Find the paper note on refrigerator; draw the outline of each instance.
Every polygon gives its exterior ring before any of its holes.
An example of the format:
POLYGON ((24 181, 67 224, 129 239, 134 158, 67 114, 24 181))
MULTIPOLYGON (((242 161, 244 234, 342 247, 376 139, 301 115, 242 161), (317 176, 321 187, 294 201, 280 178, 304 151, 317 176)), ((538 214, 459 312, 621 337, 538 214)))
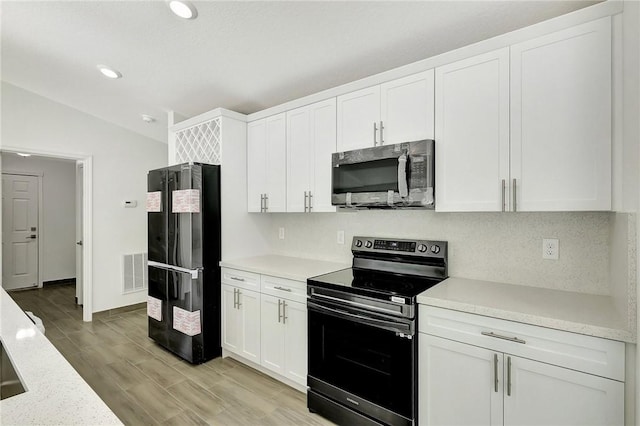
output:
POLYGON ((192 312, 188 311, 175 306, 173 308, 173 329, 181 332, 189 336, 194 336, 200 334, 201 332, 200 310, 192 312))
POLYGON ((158 321, 162 321, 162 301, 159 299, 149 296, 148 295, 147 306, 147 313, 148 317, 152 318, 158 321))
POLYGON ((147 212, 162 212, 162 205, 161 198, 162 192, 158 191, 156 192, 147 192, 146 207, 147 212))
POLYGON ((185 190, 180 190, 172 191, 172 213, 200 213, 200 191, 196 189, 187 189, 185 190))

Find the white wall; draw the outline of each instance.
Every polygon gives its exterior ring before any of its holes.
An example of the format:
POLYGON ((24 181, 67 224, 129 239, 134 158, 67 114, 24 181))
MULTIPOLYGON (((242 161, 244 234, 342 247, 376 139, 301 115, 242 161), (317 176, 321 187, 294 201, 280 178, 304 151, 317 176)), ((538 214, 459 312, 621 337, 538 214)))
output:
POLYGON ((37 157, 24 158, 11 153, 6 153, 2 158, 2 172, 16 171, 37 173, 42 175, 43 197, 43 205, 38 207, 42 210, 43 218, 43 228, 38 231, 38 235, 43 251, 38 254, 41 259, 42 268, 39 272, 41 281, 47 281, 74 278, 76 273, 75 268, 75 184, 76 170, 75 161, 37 157))
POLYGON ((122 295, 121 270, 121 258, 122 254, 143 252, 147 249, 145 200, 146 196, 146 171, 167 165, 167 149, 166 145, 17 87, 3 82, 2 87, 2 124, 1 135, 2 147, 62 154, 84 155, 93 156, 93 312, 146 301, 146 292, 122 295), (121 203, 126 199, 138 201, 138 208, 124 209, 121 203))

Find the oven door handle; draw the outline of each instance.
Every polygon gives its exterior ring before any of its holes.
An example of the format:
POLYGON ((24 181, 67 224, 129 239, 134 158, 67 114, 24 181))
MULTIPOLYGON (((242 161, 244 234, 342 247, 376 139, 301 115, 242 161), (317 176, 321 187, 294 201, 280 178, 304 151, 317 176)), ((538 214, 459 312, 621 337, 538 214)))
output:
POLYGON ((370 310, 387 313, 394 315, 398 315, 399 311, 395 311, 365 304, 346 299, 331 296, 319 293, 314 289, 312 289, 311 292, 312 297, 318 297, 332 301, 341 303, 353 306, 363 307, 370 310))
POLYGON ((370 317, 364 315, 360 315, 314 303, 313 301, 309 300, 308 303, 308 309, 314 310, 317 312, 330 315, 339 318, 357 321, 355 322, 368 325, 378 328, 384 329, 398 333, 402 333, 405 335, 415 335, 410 324, 402 322, 380 320, 370 317))

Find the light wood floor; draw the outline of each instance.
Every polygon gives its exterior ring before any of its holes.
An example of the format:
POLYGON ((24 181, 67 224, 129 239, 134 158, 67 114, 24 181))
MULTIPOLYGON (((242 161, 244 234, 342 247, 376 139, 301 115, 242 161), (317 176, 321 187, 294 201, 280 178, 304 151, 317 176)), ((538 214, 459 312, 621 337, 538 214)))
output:
POLYGON ((194 367, 160 347, 147 337, 146 309, 95 314, 91 323, 82 322, 82 309, 74 304, 75 287, 71 285, 58 285, 41 289, 11 292, 10 294, 23 310, 29 310, 42 319, 49 339, 84 379, 126 425, 207 425, 329 425, 333 424, 309 412, 306 407, 306 395, 295 390, 234 360, 218 358, 194 367))

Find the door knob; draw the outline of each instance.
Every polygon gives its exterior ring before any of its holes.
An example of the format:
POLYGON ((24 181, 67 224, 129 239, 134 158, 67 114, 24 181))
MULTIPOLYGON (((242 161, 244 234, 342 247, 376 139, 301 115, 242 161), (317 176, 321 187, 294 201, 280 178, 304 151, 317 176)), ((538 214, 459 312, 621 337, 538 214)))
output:
POLYGON ((26 239, 36 239, 36 235, 32 234, 32 235, 26 237, 26 239))
POLYGON ((83 244, 83 242, 81 241, 77 241, 76 244, 80 246, 84 245, 83 244))

